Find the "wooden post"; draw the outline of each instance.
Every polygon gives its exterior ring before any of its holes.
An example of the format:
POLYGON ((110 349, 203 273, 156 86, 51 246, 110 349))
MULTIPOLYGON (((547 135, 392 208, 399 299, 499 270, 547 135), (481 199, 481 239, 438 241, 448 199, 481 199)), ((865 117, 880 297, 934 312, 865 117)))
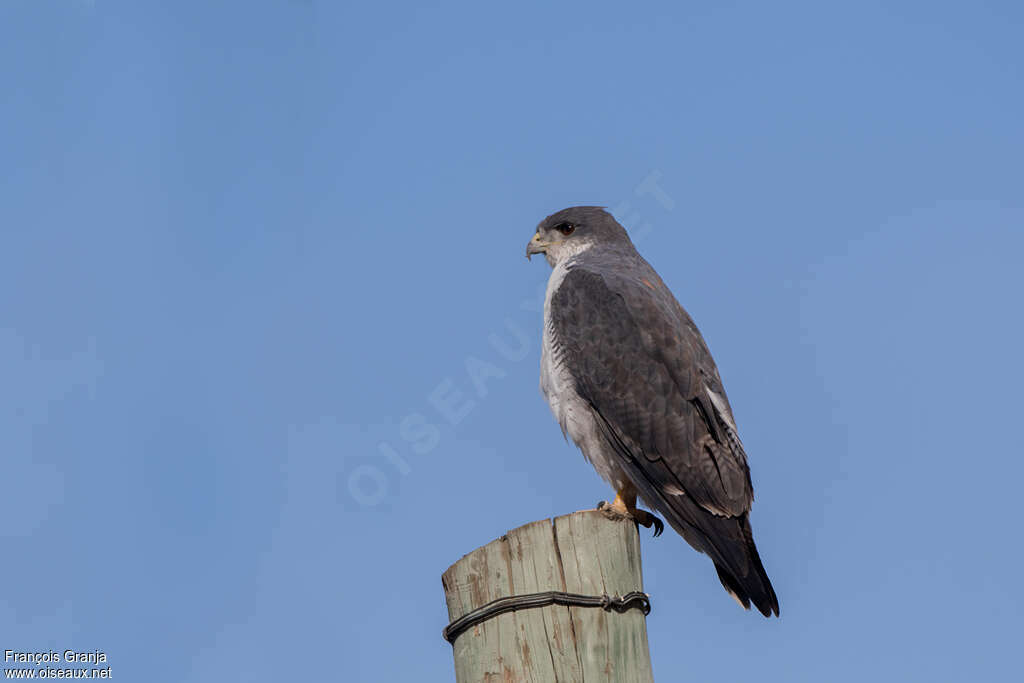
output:
MULTIPOLYGON (((592 607, 550 605, 500 614, 463 632, 453 644, 457 683, 501 682, 574 683, 584 682, 653 683, 644 612, 635 608, 620 613, 592 607)), ((450 621, 499 598, 550 591, 561 591, 592 596, 620 596, 643 590, 639 537, 634 523, 610 521, 596 510, 579 512, 549 520, 537 521, 518 528, 461 558, 442 575, 450 621)))

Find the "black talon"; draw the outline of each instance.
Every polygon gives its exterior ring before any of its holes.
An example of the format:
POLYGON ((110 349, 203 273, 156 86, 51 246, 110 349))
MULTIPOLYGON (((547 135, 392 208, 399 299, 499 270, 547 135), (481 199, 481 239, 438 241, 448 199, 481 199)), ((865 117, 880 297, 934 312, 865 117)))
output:
POLYGON ((653 519, 654 529, 653 537, 658 537, 663 533, 664 529, 664 524, 661 519, 657 517, 652 515, 653 519))

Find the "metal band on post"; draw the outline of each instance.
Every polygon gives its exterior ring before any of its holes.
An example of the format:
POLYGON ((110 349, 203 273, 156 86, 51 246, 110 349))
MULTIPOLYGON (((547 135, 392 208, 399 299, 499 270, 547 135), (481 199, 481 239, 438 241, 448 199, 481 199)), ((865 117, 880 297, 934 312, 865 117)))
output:
POLYGON ((585 607, 598 607, 608 611, 614 611, 621 613, 633 608, 639 608, 645 616, 649 614, 651 607, 649 596, 645 593, 633 591, 623 596, 589 596, 557 591, 545 592, 500 598, 468 613, 450 623, 442 632, 444 639, 453 644, 460 634, 469 629, 498 615, 512 611, 555 605, 585 607))

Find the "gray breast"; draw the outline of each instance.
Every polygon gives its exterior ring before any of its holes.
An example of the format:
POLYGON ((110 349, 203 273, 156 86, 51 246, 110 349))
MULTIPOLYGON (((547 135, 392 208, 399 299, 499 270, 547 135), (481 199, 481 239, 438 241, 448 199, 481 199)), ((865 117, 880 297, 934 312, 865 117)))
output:
POLYGON ((544 306, 544 325, 540 377, 540 388, 562 430, 579 448, 601 477, 618 491, 623 488, 628 479, 618 464, 613 449, 607 444, 598 427, 593 410, 577 393, 575 379, 559 351, 558 332, 551 314, 552 300, 573 264, 573 260, 555 267, 549 279, 544 306))

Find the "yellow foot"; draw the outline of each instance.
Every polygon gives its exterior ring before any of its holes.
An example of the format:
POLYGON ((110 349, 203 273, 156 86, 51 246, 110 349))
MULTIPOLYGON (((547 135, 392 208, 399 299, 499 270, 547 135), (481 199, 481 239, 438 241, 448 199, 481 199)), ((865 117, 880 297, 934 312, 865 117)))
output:
POLYGON ((664 530, 664 524, 661 519, 649 512, 636 508, 635 503, 635 493, 631 501, 629 496, 623 497, 620 491, 613 503, 602 501, 598 503, 597 508, 605 517, 613 521, 629 520, 646 528, 654 528, 654 537, 660 536, 664 530))

